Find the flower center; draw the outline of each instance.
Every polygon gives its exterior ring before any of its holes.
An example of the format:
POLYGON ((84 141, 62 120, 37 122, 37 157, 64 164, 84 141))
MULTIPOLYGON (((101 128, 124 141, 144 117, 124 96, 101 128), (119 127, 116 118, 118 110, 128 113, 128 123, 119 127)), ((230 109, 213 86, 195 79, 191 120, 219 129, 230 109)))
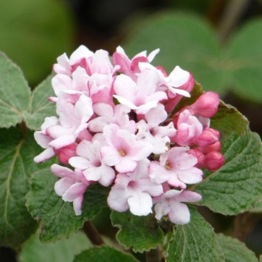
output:
POLYGON ((171 166, 169 162, 167 161, 166 160, 165 167, 167 170, 171 170, 171 166))
POLYGON ((120 155, 121 157, 122 155, 122 157, 126 155, 126 151, 125 153, 124 149, 122 149, 118 150, 118 151, 120 155))

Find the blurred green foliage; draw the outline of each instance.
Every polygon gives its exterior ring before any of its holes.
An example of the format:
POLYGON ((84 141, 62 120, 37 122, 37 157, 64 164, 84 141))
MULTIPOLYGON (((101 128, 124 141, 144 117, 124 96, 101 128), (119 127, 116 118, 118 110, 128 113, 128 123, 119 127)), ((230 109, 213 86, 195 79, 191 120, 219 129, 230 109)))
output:
POLYGON ((30 83, 37 84, 50 73, 52 69, 52 65, 55 61, 57 56, 71 49, 73 30, 73 25, 71 17, 66 7, 63 2, 51 0, 14 0, 10 1, 0 0, 0 50, 4 52, 23 69, 26 77, 30 83))

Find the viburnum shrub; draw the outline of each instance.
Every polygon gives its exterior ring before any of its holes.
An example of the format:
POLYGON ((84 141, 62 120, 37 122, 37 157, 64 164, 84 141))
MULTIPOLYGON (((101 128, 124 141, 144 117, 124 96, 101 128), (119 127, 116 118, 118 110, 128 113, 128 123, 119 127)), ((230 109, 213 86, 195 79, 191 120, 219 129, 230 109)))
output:
MULTIPOLYGON (((65 54, 59 56, 53 68, 55 73, 30 93, 18 69, 5 56, 0 57, 4 82, 0 82, 0 88, 3 95, 0 106, 9 114, 3 114, 2 127, 6 128, 21 123, 20 127, 2 132, 1 165, 10 164, 9 171, 3 175, 4 187, 0 225, 3 229, 0 234, 1 242, 4 246, 19 247, 38 227, 41 241, 53 241, 68 237, 82 227, 92 243, 71 254, 75 261, 137 261, 135 257, 113 248, 115 240, 106 240, 101 237, 90 222, 98 215, 101 209, 110 207, 112 225, 120 228, 115 238, 125 248, 137 252, 147 252, 147 261, 225 261, 240 254, 249 261, 256 261, 255 255, 241 243, 229 237, 215 234, 212 228, 199 213, 197 206, 205 206, 215 212, 225 215, 234 215, 245 211, 261 209, 261 142, 259 136, 249 130, 247 120, 234 108, 223 103, 216 92, 204 92, 191 73, 177 66, 169 73, 161 66, 151 64, 159 49, 150 53, 142 52, 130 59, 121 47, 117 48, 111 58, 105 49, 94 52, 82 45, 69 57, 65 54), (7 95, 4 86, 11 81, 12 73, 22 83, 20 92, 14 87, 14 94, 7 95), (9 144, 8 137, 18 132, 18 128, 21 133, 9 144), (16 233, 21 227, 24 231, 23 236, 14 240, 16 233), (26 178, 17 177, 20 171, 26 178), (230 243, 233 247, 229 249, 226 243, 230 243), (35 142, 42 148, 41 153, 35 142), (97 248, 91 245, 103 245, 97 248), (14 98, 10 104, 10 97, 14 98), (33 133, 29 131, 38 129, 33 133)), ((28 261, 26 257, 32 244, 26 242, 20 256, 21 261, 28 261)))

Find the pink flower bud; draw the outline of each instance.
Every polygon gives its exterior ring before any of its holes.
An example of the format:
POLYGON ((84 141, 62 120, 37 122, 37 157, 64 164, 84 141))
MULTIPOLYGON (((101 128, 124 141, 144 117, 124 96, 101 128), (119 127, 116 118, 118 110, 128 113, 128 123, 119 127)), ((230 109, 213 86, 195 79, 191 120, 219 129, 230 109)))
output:
POLYGON ((204 164, 206 168, 212 171, 214 171, 220 168, 224 163, 224 156, 220 153, 215 151, 211 151, 213 152, 210 152, 206 155, 204 160, 204 164))
POLYGON ((214 92, 207 92, 203 94, 193 103, 193 104, 189 106, 189 109, 192 110, 194 115, 198 115, 209 118, 211 117, 217 112, 220 101, 218 94, 214 92))
POLYGON ((187 152, 197 158, 197 162, 198 161, 196 165, 194 166, 199 167, 203 167, 204 163, 205 156, 204 155, 199 149, 195 148, 191 149, 187 152))
POLYGON ((56 151, 55 149, 57 156, 58 154, 59 160, 62 164, 68 164, 69 159, 74 156, 76 155, 76 150, 77 144, 75 143, 73 144, 72 144, 68 146, 62 148, 56 151))
POLYGON ((197 145, 201 147, 204 147, 212 144, 218 141, 219 141, 220 134, 219 131, 216 130, 211 128, 206 128, 202 133, 201 135, 197 137, 196 142, 197 145))

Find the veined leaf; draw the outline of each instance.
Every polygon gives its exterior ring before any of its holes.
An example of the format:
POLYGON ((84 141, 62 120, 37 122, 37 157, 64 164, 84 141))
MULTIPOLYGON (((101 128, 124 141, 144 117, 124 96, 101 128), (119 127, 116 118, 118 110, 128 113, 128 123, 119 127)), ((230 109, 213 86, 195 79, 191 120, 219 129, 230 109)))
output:
POLYGON ((102 246, 100 247, 94 247, 87 250, 83 252, 76 256, 73 262, 87 262, 85 261, 92 262, 98 262, 96 261, 103 262, 137 262, 137 261, 134 257, 129 254, 124 253, 111 247, 107 246, 102 246))
POLYGON ((168 252, 167 262, 172 262, 174 261, 178 262, 199 261, 200 262, 218 261, 222 262, 224 259, 221 248, 217 240, 213 229, 201 216, 195 209, 191 209, 191 219, 189 223, 185 225, 179 225, 175 227, 173 238, 169 245, 168 252))
POLYGON ((23 138, 18 129, 13 129, 9 130, 1 129, 0 132, 0 209, 0 245, 15 247, 17 247, 31 235, 36 228, 36 223, 30 215, 25 205, 25 197, 29 187, 29 180, 33 172, 40 168, 32 160, 36 153, 37 152, 36 147, 31 137, 23 138))
POLYGON ((241 262, 258 262, 258 260, 253 252, 246 247, 244 243, 241 242, 236 239, 220 234, 218 234, 217 237, 219 243, 223 251, 225 258, 225 262, 236 262, 234 261, 241 262))
POLYGON ((234 215, 248 210, 253 207, 261 196, 262 180, 262 150, 260 137, 255 133, 249 132, 241 136, 234 136, 229 140, 224 143, 224 148, 223 150, 225 158, 225 164, 218 170, 212 173, 204 179, 205 180, 198 185, 191 187, 203 196, 202 200, 200 204, 208 207, 215 212, 227 215, 234 215))
POLYGON ((8 128, 9 127, 14 126, 18 123, 22 122, 24 113, 27 109, 30 97, 30 90, 21 70, 10 60, 2 53, 0 53, 0 127, 8 128))
POLYGON ((117 240, 123 245, 127 248, 132 248, 136 252, 142 252, 154 248, 158 245, 162 243, 163 239, 163 232, 158 226, 155 219, 152 215, 144 216, 134 216, 129 212, 121 213, 113 211, 111 215, 111 220, 113 225, 120 228, 116 236, 117 240))

